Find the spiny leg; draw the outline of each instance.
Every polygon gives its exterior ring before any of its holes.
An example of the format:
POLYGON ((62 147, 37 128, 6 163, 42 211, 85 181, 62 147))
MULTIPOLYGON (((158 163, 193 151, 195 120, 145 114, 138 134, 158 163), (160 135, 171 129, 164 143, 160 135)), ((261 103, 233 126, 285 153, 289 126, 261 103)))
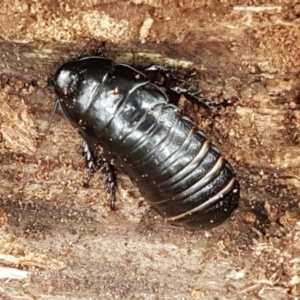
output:
MULTIPOLYGON (((106 43, 106 41, 102 41, 98 47, 94 49, 93 54, 93 55, 97 56, 101 56, 105 49, 106 43)), ((83 56, 87 49, 94 40, 92 39, 88 41, 77 56, 76 60, 80 60, 83 56)))
POLYGON ((88 172, 88 175, 86 180, 84 184, 85 187, 88 187, 93 174, 98 171, 101 166, 99 166, 95 155, 93 151, 89 148, 88 144, 83 140, 82 144, 81 145, 81 152, 85 162, 85 168, 88 172))
POLYGON ((90 181, 92 176, 94 172, 103 171, 105 174, 105 182, 108 190, 110 194, 110 206, 111 210, 115 210, 115 195, 117 191, 116 177, 115 172, 114 166, 107 161, 100 153, 96 153, 90 149, 87 143, 84 140, 81 145, 81 149, 85 162, 85 167, 88 171, 88 176, 86 181, 84 184, 85 187, 88 187, 90 181))
POLYGON ((104 51, 105 51, 106 45, 106 41, 101 41, 100 45, 96 48, 94 50, 94 55, 97 56, 102 56, 104 51))
POLYGON ((103 167, 102 168, 105 174, 105 182, 107 186, 107 190, 109 191, 110 195, 110 206, 111 210, 115 210, 115 195, 117 191, 117 188, 116 179, 114 166, 107 161, 104 157, 100 157, 102 158, 103 167))
POLYGON ((229 100, 225 100, 220 103, 208 100, 206 98, 199 96, 198 97, 199 92, 194 92, 192 91, 188 88, 182 88, 178 86, 174 87, 172 87, 171 86, 170 91, 180 96, 181 95, 183 95, 185 98, 193 103, 201 104, 205 106, 206 108, 215 110, 220 109, 220 108, 229 104, 231 104, 231 101, 229 100))
POLYGON ((191 90, 189 84, 189 80, 196 75, 196 72, 193 70, 189 72, 179 72, 176 68, 168 67, 164 65, 152 65, 143 70, 148 76, 150 81, 158 85, 165 90, 169 97, 169 100, 171 103, 178 104, 180 96, 182 95, 189 101, 197 104, 201 104, 208 109, 211 110, 211 109, 216 110, 221 108, 232 104, 232 100, 225 100, 219 103, 212 101, 206 99, 206 98, 199 96, 199 92, 195 92, 191 90))

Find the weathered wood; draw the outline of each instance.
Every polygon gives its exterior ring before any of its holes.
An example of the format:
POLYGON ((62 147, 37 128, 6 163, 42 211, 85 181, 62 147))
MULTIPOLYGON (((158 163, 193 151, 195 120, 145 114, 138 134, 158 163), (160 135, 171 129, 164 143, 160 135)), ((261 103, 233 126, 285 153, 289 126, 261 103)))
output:
POLYGON ((4 261, 10 257, 2 258, 2 265, 22 268, 30 272, 29 289, 23 288, 24 281, 2 284, 4 296, 13 298, 17 296, 59 299, 89 298, 158 299, 179 297, 189 299, 238 299, 245 296, 260 294, 261 299, 286 299, 288 294, 299 295, 299 278, 297 274, 299 219, 300 154, 299 145, 299 85, 299 7, 278 2, 272 5, 256 6, 225 4, 208 7, 201 1, 71 1, 61 4, 50 1, 38 1, 30 6, 25 0, 20 2, 5 1, 0 14, 1 29, 0 96, 0 209, 1 213, 0 252, 14 256, 16 260, 4 261), (78 148, 81 140, 60 114, 56 116, 50 132, 46 134, 51 109, 54 102, 54 94, 49 79, 61 63, 76 54, 86 41, 92 38, 109 41, 106 56, 119 61, 139 64, 162 63, 195 68, 198 74, 192 85, 207 98, 217 100, 232 99, 232 105, 215 112, 210 112, 195 105, 188 105, 186 111, 212 141, 218 145, 235 169, 241 182, 242 192, 241 207, 230 221, 211 231, 192 234, 164 223, 155 213, 149 211, 146 203, 125 175, 121 175, 116 213, 111 213, 101 174, 95 175, 88 190, 82 186, 84 175, 78 148), (255 237, 261 236, 254 223, 265 224, 266 220, 272 222, 267 236, 254 243, 251 251, 243 248, 255 237))

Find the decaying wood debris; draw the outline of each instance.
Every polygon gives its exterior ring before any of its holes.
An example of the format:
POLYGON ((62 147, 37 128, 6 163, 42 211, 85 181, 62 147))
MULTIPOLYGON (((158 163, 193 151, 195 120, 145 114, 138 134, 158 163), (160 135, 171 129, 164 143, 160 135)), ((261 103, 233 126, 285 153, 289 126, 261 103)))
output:
POLYGON ((29 5, 26 0, 16 1, 5 0, 1 10, 0 111, 0 258, 1 296, 6 299, 100 299, 222 299, 285 299, 299 296, 299 218, 300 156, 299 139, 300 115, 299 6, 277 1, 269 5, 223 3, 206 5, 200 1, 66 1, 54 5, 52 1, 37 1, 29 5), (233 104, 212 113, 203 108, 188 104, 183 106, 187 113, 222 151, 236 170, 241 184, 241 206, 228 222, 213 230, 193 233, 165 224, 145 203, 137 190, 125 175, 121 175, 116 213, 110 211, 108 197, 102 183, 103 176, 97 173, 88 189, 83 187, 84 177, 83 164, 78 149, 81 140, 60 114, 56 116, 50 132, 46 133, 54 96, 50 77, 60 64, 75 55, 89 39, 106 40, 108 45, 106 55, 112 59, 131 64, 164 63, 182 67, 194 68, 198 72, 192 84, 203 96, 216 101, 231 99, 233 104))

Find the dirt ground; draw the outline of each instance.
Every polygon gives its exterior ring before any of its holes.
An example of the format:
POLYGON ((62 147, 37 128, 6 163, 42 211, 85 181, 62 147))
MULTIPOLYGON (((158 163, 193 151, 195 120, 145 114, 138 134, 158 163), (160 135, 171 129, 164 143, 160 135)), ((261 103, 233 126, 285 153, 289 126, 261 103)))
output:
POLYGON ((134 0, 130 1, 99 0, 58 2, 38 0, 30 3, 24 0, 5 0, 0 12, 0 47, 1 51, 0 74, 0 299, 189 299, 300 299, 300 212, 299 208, 300 166, 299 134, 300 122, 300 60, 300 6, 288 2, 274 1, 268 5, 249 1, 242 5, 236 2, 134 0), (219 227, 210 230, 191 232, 167 224, 150 208, 125 174, 119 174, 118 181, 117 211, 113 212, 109 210, 109 198, 104 187, 102 174, 95 174, 88 189, 82 186, 86 175, 83 169, 83 162, 79 153, 80 139, 60 113, 56 115, 50 131, 46 133, 55 98, 50 79, 59 66, 76 55, 89 39, 107 41, 106 56, 117 61, 137 65, 159 63, 196 70, 197 74, 192 83, 193 88, 209 99, 216 101, 231 99, 232 104, 214 112, 190 103, 183 107, 185 112, 222 151, 235 170, 241 185, 240 206, 231 218, 219 227))

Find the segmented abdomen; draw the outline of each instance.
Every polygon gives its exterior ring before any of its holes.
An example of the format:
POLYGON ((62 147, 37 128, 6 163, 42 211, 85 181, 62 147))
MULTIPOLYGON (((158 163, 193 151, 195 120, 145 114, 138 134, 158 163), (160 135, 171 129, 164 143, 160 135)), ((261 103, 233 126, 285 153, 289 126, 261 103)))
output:
POLYGON ((118 109, 114 112, 113 116, 102 131, 100 140, 109 156, 115 159, 114 164, 121 167, 136 184, 144 197, 157 211, 164 218, 171 223, 180 225, 190 229, 213 226, 225 220, 238 205, 239 193, 239 186, 231 167, 218 151, 193 124, 191 120, 182 115, 181 111, 175 106, 167 103, 167 96, 156 86, 146 82, 135 89, 128 89, 128 93, 124 95, 122 99, 118 99, 118 109))

